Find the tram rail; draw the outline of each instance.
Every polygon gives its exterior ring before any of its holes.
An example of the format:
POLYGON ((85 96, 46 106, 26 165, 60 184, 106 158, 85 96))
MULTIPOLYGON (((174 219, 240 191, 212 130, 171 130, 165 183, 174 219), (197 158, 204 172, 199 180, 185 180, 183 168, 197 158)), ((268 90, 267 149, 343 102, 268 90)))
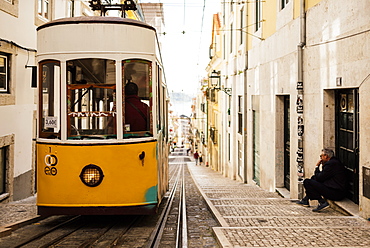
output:
MULTIPOLYGON (((167 221, 171 212, 173 206, 176 199, 178 200, 177 211, 177 219, 176 234, 175 247, 187 247, 187 232, 186 201, 185 186, 184 168, 185 166, 183 157, 177 157, 170 163, 176 164, 173 168, 177 168, 176 172, 172 174, 172 176, 169 183, 174 182, 170 192, 167 200, 166 205, 156 226, 152 234, 146 247, 149 248, 155 248, 159 247, 163 239, 162 237, 165 228, 169 225, 167 221)), ((182 152, 176 152, 176 155, 186 155, 182 152)), ((171 229, 170 226, 166 228, 171 229)))
POLYGON ((95 222, 95 217, 77 216, 72 217, 42 232, 40 232, 28 238, 21 241, 22 242, 12 247, 18 248, 30 246, 44 248, 48 247, 63 246, 63 243, 68 243, 73 242, 73 246, 81 248, 94 247, 116 247, 117 244, 121 242, 127 232, 140 221, 141 216, 128 216, 123 218, 125 219, 119 218, 114 220, 98 221, 95 222), (123 227, 121 223, 125 223, 123 227), (109 238, 103 236, 110 236, 109 238))

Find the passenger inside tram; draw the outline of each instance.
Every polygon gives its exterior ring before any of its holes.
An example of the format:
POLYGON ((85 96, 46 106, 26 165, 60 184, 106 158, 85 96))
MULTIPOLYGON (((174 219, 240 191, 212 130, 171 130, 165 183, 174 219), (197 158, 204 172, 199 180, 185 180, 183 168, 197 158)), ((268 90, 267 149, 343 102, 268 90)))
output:
POLYGON ((149 130, 149 123, 148 119, 149 113, 149 108, 147 104, 143 103, 140 99, 138 95, 138 86, 132 82, 128 82, 125 86, 125 131, 128 132, 144 131, 149 130))

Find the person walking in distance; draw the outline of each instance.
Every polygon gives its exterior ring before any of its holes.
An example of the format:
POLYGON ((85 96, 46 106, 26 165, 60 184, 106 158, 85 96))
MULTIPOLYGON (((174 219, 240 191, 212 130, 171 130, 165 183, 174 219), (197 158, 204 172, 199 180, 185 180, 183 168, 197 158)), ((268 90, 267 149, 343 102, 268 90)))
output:
POLYGON ((203 163, 203 159, 202 154, 203 153, 199 152, 199 165, 202 165, 203 163))
POLYGON ((314 174, 310 179, 305 179, 303 182, 304 187, 306 192, 306 196, 301 200, 296 203, 305 206, 309 206, 309 200, 318 200, 319 204, 313 211, 318 212, 331 206, 325 199, 336 201, 342 200, 346 195, 347 183, 347 179, 346 170, 344 166, 338 158, 334 157, 334 151, 326 148, 321 151, 320 160, 317 162, 314 174), (319 169, 321 165, 322 169, 319 169))
POLYGON ((195 151, 195 153, 193 155, 196 162, 196 165, 198 165, 198 163, 199 155, 197 151, 195 151))

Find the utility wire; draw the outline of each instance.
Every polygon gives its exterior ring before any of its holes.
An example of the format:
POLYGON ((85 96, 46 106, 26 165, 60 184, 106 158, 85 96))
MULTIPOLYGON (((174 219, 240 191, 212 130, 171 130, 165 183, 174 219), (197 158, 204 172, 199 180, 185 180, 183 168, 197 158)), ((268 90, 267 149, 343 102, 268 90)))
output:
POLYGON ((197 63, 199 66, 200 54, 201 48, 202 38, 203 30, 204 20, 205 10, 206 0, 204 0, 203 5, 202 15, 201 24, 200 38, 198 39, 200 39, 199 42, 198 54, 197 63))

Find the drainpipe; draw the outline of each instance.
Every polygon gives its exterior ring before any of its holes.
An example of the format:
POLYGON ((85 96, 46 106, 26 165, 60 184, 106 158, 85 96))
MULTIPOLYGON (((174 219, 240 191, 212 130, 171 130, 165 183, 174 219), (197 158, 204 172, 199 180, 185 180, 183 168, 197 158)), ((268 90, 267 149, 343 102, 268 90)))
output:
MULTIPOLYGON (((245 35, 245 44, 246 42, 245 48, 246 46, 245 53, 245 58, 244 79, 244 106, 243 113, 244 119, 243 117, 244 127, 244 131, 243 129, 244 135, 244 140, 243 144, 244 152, 244 162, 243 160, 244 166, 244 183, 248 183, 248 171, 247 173, 248 165, 248 137, 247 133, 248 117, 248 85, 247 81, 248 63, 248 35, 245 35)), ((248 22, 248 13, 249 9, 248 8, 248 3, 244 6, 246 7, 246 12, 245 10, 246 16, 247 24, 248 22)), ((248 32, 248 28, 246 31, 248 32)))
POLYGON ((297 47, 298 51, 298 67, 297 90, 297 103, 296 101, 298 118, 297 117, 298 142, 297 159, 298 185, 298 198, 302 200, 304 191, 303 189, 304 169, 304 158, 303 160, 304 148, 303 144, 304 142, 304 118, 303 97, 304 93, 303 70, 303 50, 306 44, 306 19, 305 4, 305 0, 300 0, 300 41, 297 47))
POLYGON ((248 158, 247 153, 248 155, 248 149, 247 131, 248 111, 247 113, 248 105, 248 100, 247 102, 248 96, 248 85, 247 81, 248 61, 248 52, 246 49, 245 56, 245 60, 244 79, 244 111, 243 116, 244 116, 243 120, 244 124, 244 131, 243 129, 244 135, 244 143, 243 141, 244 147, 244 183, 247 183, 247 166, 248 158))

